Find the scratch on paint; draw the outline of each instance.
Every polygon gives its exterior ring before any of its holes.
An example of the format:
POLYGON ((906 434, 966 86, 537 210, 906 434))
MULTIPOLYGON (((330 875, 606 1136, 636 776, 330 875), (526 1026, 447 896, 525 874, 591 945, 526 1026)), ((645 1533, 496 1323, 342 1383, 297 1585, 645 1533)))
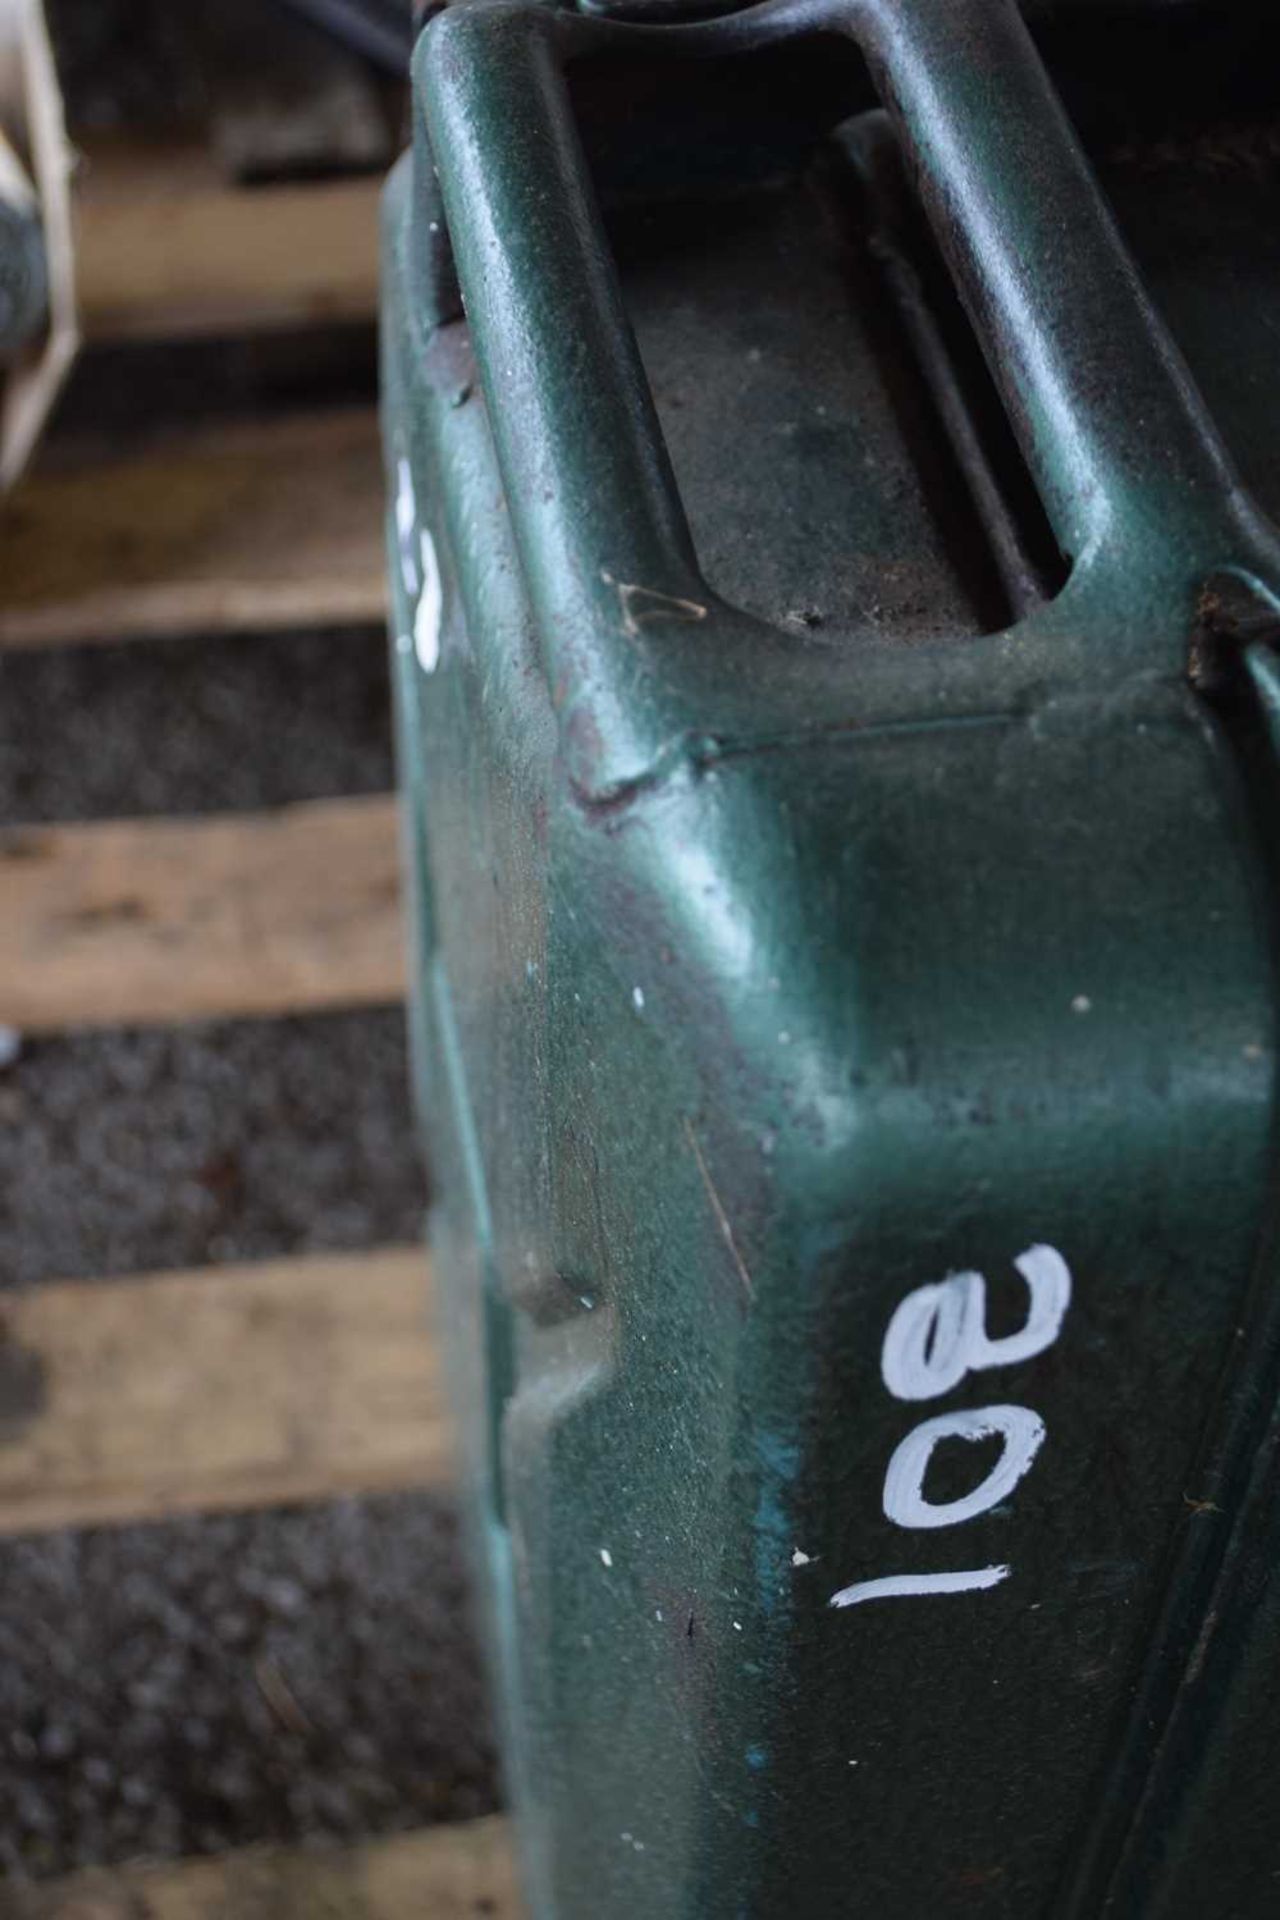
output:
POLYGON ((628 637, 637 637, 643 622, 665 616, 696 622, 704 620, 709 612, 707 606, 691 599, 672 595, 640 584, 618 581, 608 571, 602 570, 601 579, 616 590, 623 619, 622 631, 628 637))
POLYGON ((721 1233, 733 1260, 748 1300, 754 1302, 754 1287, 751 1277, 734 1238, 731 1224, 717 1191, 690 1119, 686 1116, 683 1124, 688 1141, 721 1233))
POLYGON ((1199 1680, 1211 1640, 1218 1622, 1218 1609, 1213 1609, 1207 1614, 1201 1632, 1191 1656, 1185 1675, 1184 1685, 1192 1686, 1199 1680))

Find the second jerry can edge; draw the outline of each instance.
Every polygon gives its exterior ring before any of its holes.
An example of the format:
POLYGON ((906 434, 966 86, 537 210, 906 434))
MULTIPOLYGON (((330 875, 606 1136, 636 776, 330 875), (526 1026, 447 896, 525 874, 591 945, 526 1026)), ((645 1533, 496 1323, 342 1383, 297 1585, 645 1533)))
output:
MULTIPOLYGON (((1187 1532, 1188 1497, 1213 1505, 1251 1449, 1237 1414, 1265 1382, 1267 1286, 1254 1280, 1266 1223, 1273 1121, 1271 870, 1239 748, 1185 677, 1185 633, 1203 581, 1241 562, 1257 575, 1269 536, 1219 488, 1179 489, 1154 470, 1143 516, 1110 470, 1122 534, 1085 543, 1068 588, 1012 636, 842 655, 743 620, 699 580, 631 379, 601 260, 549 220, 530 153, 559 149, 575 173, 549 50, 572 16, 462 7, 427 33, 417 63, 428 119, 388 192, 385 383, 400 747, 416 905, 415 1050, 437 1193, 433 1231, 503 1660, 509 1762, 538 1916, 717 1919, 833 1910, 919 1915, 1097 1913, 1121 1877, 1137 1798, 1201 1633, 1221 1544, 1187 1532), (948 1384, 885 1350, 899 1310, 959 1314, 983 1276, 991 1353, 948 1384), (1050 1342, 1002 1362, 1036 1298, 1025 1265, 1038 1248, 1067 1270, 1071 1295, 1050 1342), (582 296, 578 325, 547 338, 547 275, 582 296), (603 406, 599 368, 558 349, 603 339, 624 392, 603 406), (1009 1459, 1027 1464, 999 1500, 950 1521, 1009 1459), (448 225, 470 325, 430 236, 448 225), (912 1434, 949 1421, 914 1488, 912 1434)), ((1140 363, 1170 423, 1148 437, 1146 464, 1219 459, 1193 396, 1140 363)), ((1004 7, 963 7, 1004 27, 995 49, 1015 119, 1040 81, 1004 7)), ((1041 449, 1046 499, 1075 514, 1070 448, 1041 449)), ((1141 1912, 1179 1912, 1177 1888, 1146 1863, 1141 1912)), ((1089 418, 1098 471, 1112 450, 1089 418)))

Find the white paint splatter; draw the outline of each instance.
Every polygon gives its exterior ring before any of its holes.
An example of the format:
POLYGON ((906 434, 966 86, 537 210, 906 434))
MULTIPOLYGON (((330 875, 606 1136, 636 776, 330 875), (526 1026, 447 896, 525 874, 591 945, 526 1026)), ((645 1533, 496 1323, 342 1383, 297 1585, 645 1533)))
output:
POLYGON ((828 1604, 831 1608, 844 1609, 874 1599, 961 1592, 991 1588, 1007 1578, 1011 1570, 1008 1565, 996 1565, 967 1571, 918 1575, 893 1575, 859 1582, 840 1590, 832 1596, 828 1604))
POLYGON ((1087 1015, 1092 1009, 1092 1002, 1089 996, 1082 994, 1078 994, 1071 1001, 1071 1011, 1078 1015, 1087 1015))
POLYGON ((645 997, 642 988, 638 985, 633 988, 632 995, 632 1001, 634 1006, 637 1011, 643 1011, 645 1004, 645 997))
POLYGON ((814 1557, 797 1547, 793 1552, 791 1558, 791 1565, 797 1568, 814 1564, 814 1557))
POLYGON ((606 1569, 611 1569, 613 1565, 613 1560, 611 1552, 605 1547, 599 1548, 599 1555, 602 1563, 606 1569))
POLYGON ((423 584, 414 619, 414 640, 417 657, 422 670, 429 674, 434 672, 440 658, 440 632, 442 612, 442 588, 435 546, 429 531, 423 527, 420 536, 420 550, 423 573, 423 584))
POLYGON ((397 463, 397 488, 394 508, 403 587, 406 595, 415 599, 419 588, 419 579, 412 539, 416 518, 416 503, 409 460, 401 455, 397 463))

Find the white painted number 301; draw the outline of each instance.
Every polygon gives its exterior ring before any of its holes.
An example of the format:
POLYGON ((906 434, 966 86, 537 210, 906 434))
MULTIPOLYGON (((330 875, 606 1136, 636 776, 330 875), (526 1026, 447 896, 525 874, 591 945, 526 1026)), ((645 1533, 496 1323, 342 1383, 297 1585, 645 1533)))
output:
MULTIPOLYGON (((981 1273, 966 1271, 914 1290, 895 1309, 886 1331, 881 1358, 882 1379, 893 1396, 909 1403, 938 1398, 955 1388, 967 1374, 1027 1360, 1048 1349, 1058 1338, 1071 1297, 1071 1274, 1061 1254, 1048 1245, 1033 1245, 1013 1262, 1028 1288, 1028 1317, 1016 1332, 992 1339, 986 1327, 986 1283, 981 1273)), ((1002 1504, 1031 1466, 1046 1435, 1041 1416, 1024 1406, 1001 1404, 937 1415, 918 1424, 895 1449, 884 1476, 883 1507, 886 1517, 903 1528, 932 1529, 959 1525, 1002 1504), (945 1502, 930 1502, 924 1491, 926 1473, 936 1445, 944 1439, 974 1440, 998 1436, 1002 1451, 981 1482, 967 1494, 945 1502)), ((1001 1583, 1011 1571, 1007 1564, 938 1574, 892 1575, 855 1583, 832 1596, 831 1606, 842 1608, 877 1598, 982 1589, 1001 1583)))

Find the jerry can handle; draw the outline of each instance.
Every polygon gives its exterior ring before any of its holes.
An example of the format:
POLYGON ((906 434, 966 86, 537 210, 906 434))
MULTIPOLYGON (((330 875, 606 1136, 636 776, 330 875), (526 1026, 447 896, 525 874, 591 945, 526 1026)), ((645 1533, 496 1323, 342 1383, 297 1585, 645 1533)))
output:
POLYGON ((574 676, 573 635, 617 625, 619 597, 635 584, 672 608, 721 606, 700 576, 684 512, 618 282, 564 79, 568 62, 603 49, 695 60, 834 32, 856 41, 904 143, 909 168, 995 377, 1060 547, 1092 590, 1104 582, 1112 603, 1153 607, 1165 582, 1254 555, 1273 568, 1276 540, 1251 503, 1181 357, 1145 292, 1014 0, 775 0, 699 23, 657 25, 492 0, 467 0, 436 17, 418 49, 427 134, 531 601, 546 645, 552 690, 574 676))

